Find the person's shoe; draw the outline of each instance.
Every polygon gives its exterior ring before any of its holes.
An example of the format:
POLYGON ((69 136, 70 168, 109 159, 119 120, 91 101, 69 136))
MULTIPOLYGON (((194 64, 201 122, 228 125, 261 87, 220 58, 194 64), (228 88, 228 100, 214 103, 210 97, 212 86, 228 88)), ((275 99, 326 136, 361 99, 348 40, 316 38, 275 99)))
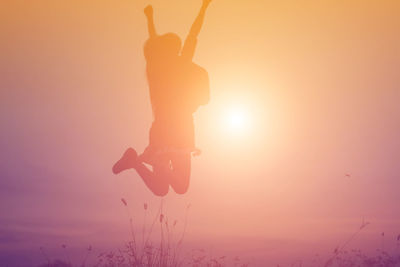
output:
POLYGON ((136 151, 132 148, 128 148, 123 155, 121 159, 116 162, 113 167, 112 170, 114 174, 118 174, 125 170, 129 169, 134 168, 137 163, 137 160, 138 156, 136 151))

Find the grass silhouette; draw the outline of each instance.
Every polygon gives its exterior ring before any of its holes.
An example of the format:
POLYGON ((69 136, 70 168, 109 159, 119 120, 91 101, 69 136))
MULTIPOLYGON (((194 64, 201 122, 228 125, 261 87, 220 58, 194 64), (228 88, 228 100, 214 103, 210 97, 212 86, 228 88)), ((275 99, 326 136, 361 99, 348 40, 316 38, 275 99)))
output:
MULTIPOLYGON (((186 206, 185 219, 181 229, 178 229, 178 220, 171 221, 163 212, 163 201, 161 200, 160 205, 156 213, 153 217, 150 225, 147 225, 148 211, 148 204, 144 203, 143 207, 144 213, 144 217, 140 232, 135 229, 132 215, 130 211, 128 202, 124 198, 120 198, 129 219, 130 234, 129 241, 121 248, 98 254, 93 264, 87 264, 88 259, 92 252, 92 246, 88 247, 82 263, 75 266, 84 267, 88 266, 111 267, 181 267, 185 266, 200 267, 222 267, 226 266, 241 267, 246 267, 251 265, 247 263, 243 263, 239 257, 217 256, 213 256, 202 249, 193 249, 188 253, 183 250, 182 246, 186 233, 188 214, 191 205, 186 206), (156 241, 151 240, 152 235, 156 228, 159 228, 159 236, 156 241)), ((370 223, 363 220, 362 223, 352 235, 340 245, 336 246, 331 255, 328 259, 323 259, 316 255, 314 259, 308 264, 302 261, 297 261, 288 266, 295 267, 314 267, 400 267, 400 234, 394 239, 396 245, 391 253, 385 250, 385 233, 381 232, 381 248, 376 250, 375 255, 369 255, 358 249, 346 249, 349 245, 370 223)), ((62 243, 61 248, 64 252, 66 261, 58 260, 51 261, 43 247, 39 249, 47 263, 41 265, 38 267, 72 267, 66 245, 62 243)), ((278 265, 278 267, 285 267, 285 265, 278 265)))
POLYGON ((187 216, 190 206, 187 206, 185 220, 182 231, 177 237, 177 220, 170 222, 169 218, 162 213, 163 207, 163 202, 161 201, 160 206, 149 227, 146 229, 146 220, 148 216, 148 204, 144 203, 143 207, 144 211, 144 217, 141 234, 139 234, 134 227, 133 218, 130 212, 128 203, 123 197, 121 201, 125 208, 129 218, 130 234, 130 241, 126 244, 124 248, 108 252, 104 252, 99 254, 96 266, 137 266, 162 267, 183 266, 183 260, 181 256, 181 250, 183 241, 185 236, 187 221, 187 216), (157 243, 150 240, 155 227, 159 227, 160 236, 157 243))

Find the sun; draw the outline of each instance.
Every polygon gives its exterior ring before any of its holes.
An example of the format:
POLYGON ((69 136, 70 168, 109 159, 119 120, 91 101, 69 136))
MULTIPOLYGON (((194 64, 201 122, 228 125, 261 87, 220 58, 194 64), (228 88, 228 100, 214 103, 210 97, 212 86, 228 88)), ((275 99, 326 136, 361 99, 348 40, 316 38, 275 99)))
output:
POLYGON ((244 112, 240 110, 235 110, 231 111, 227 118, 230 128, 238 130, 241 129, 243 129, 245 125, 245 120, 246 120, 244 112))
POLYGON ((239 107, 235 107, 226 110, 224 116, 224 127, 225 125, 227 131, 232 134, 242 134, 248 131, 250 126, 250 117, 248 113, 245 108, 239 107))

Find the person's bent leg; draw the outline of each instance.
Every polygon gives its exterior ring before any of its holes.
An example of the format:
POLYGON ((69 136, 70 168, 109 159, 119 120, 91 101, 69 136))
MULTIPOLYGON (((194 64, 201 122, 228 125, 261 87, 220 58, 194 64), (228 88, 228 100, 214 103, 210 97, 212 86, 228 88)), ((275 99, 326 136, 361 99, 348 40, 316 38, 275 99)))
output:
POLYGON ((143 163, 140 163, 136 165, 135 169, 146 185, 156 196, 160 196, 160 197, 164 196, 168 193, 169 189, 169 177, 168 173, 158 167, 154 167, 154 171, 149 170, 143 163))
POLYGON ((173 155, 171 160, 172 162, 172 168, 173 166, 172 174, 169 179, 171 186, 177 194, 185 194, 187 191, 189 187, 191 168, 191 154, 189 153, 185 153, 183 154, 179 154, 173 155))
POLYGON ((126 170, 134 168, 136 164, 138 156, 136 151, 132 148, 128 148, 123 155, 114 165, 112 169, 112 170, 114 174, 118 174, 126 170))

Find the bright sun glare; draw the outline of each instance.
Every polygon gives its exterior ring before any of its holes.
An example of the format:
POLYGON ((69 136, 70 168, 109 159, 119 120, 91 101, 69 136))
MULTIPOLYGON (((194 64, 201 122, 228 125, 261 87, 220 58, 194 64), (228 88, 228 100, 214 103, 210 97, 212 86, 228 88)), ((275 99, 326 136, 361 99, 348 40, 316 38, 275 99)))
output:
POLYGON ((225 113, 224 119, 226 123, 227 130, 232 133, 236 134, 238 133, 242 133, 248 130, 249 124, 249 117, 245 110, 241 108, 232 108, 225 113))

